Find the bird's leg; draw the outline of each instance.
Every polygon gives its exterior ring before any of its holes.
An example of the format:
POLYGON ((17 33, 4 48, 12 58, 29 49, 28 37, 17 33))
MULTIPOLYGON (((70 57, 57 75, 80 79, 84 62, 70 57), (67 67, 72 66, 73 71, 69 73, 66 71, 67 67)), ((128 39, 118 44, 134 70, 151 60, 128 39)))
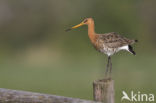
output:
POLYGON ((109 64, 110 62, 109 67, 110 65, 110 71, 109 72, 111 76, 112 69, 112 65, 111 56, 110 59, 109 64))
POLYGON ((105 75, 107 79, 109 69, 110 67, 110 57, 108 57, 108 59, 106 69, 105 75))

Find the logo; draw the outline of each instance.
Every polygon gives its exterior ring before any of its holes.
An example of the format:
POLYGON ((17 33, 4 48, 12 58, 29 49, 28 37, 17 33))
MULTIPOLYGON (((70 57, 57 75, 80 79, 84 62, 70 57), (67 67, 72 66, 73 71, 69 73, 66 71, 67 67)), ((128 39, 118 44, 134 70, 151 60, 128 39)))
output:
POLYGON ((122 95, 121 101, 126 100, 134 102, 143 102, 144 101, 149 102, 153 102, 154 100, 154 94, 148 94, 142 93, 139 91, 135 93, 134 91, 131 91, 129 95, 124 91, 122 91, 123 97, 122 95))

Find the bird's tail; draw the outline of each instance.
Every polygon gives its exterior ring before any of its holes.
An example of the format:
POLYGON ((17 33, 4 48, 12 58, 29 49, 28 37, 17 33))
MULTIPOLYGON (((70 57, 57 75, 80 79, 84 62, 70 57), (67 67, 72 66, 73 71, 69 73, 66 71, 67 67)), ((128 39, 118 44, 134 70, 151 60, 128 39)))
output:
POLYGON ((135 40, 133 41, 138 42, 138 40, 135 40))
POLYGON ((138 42, 138 40, 132 40, 130 44, 133 44, 138 42))
POLYGON ((130 45, 128 45, 128 48, 129 52, 133 54, 134 55, 136 55, 135 51, 134 51, 132 46, 130 45))

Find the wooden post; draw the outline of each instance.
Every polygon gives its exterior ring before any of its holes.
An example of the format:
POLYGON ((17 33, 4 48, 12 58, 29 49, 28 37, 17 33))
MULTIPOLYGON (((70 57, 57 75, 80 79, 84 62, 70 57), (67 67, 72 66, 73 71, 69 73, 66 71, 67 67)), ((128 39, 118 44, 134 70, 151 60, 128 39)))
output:
POLYGON ((114 103, 114 80, 113 80, 110 78, 107 79, 99 80, 94 81, 93 84, 93 90, 94 100, 97 101, 105 103, 114 103))
POLYGON ((86 100, 75 98, 60 96, 45 94, 37 93, 29 92, 25 91, 13 90, 8 89, 0 88, 0 103, 98 103, 98 102, 86 100))

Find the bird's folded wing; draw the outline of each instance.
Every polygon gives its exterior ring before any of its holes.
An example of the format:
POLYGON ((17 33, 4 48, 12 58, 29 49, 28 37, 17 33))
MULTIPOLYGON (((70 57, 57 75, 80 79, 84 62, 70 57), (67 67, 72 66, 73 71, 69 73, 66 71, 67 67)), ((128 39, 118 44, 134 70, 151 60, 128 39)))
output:
POLYGON ((132 44, 134 41, 135 40, 131 40, 124 37, 114 32, 110 32, 112 33, 101 34, 101 36, 99 33, 100 37, 99 42, 103 42, 104 45, 110 48, 115 48, 122 47, 123 46, 132 44))

